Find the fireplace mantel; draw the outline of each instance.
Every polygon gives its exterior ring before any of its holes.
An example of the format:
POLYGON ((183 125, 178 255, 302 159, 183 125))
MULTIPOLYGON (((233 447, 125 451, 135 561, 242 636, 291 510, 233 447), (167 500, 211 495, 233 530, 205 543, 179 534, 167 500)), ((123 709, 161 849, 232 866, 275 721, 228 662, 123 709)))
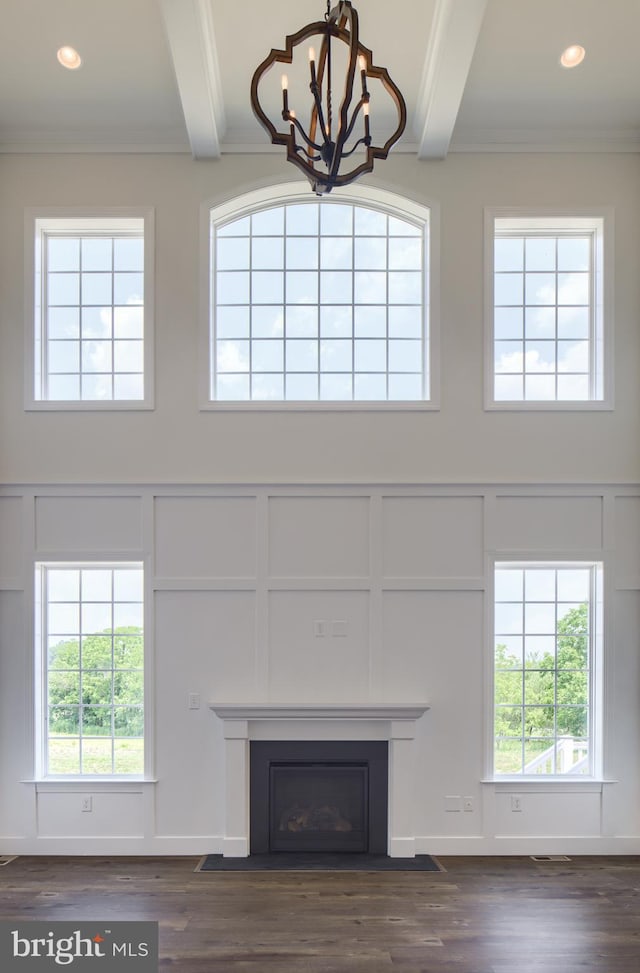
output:
POLYGON ((210 703, 210 707, 221 720, 296 720, 300 719, 339 720, 383 720, 387 721, 404 720, 414 721, 420 718, 430 706, 426 704, 406 704, 384 705, 359 704, 345 705, 286 705, 270 704, 254 705, 210 703))
POLYGON ((225 747, 225 832, 222 838, 222 851, 225 856, 246 857, 249 853, 249 748, 251 739, 293 740, 298 739, 322 739, 345 740, 370 739, 387 740, 389 744, 389 789, 388 796, 389 818, 388 852, 391 857, 413 857, 415 853, 415 801, 414 788, 416 771, 414 749, 417 723, 429 708, 427 703, 414 704, 238 704, 210 702, 209 707, 222 722, 225 747))

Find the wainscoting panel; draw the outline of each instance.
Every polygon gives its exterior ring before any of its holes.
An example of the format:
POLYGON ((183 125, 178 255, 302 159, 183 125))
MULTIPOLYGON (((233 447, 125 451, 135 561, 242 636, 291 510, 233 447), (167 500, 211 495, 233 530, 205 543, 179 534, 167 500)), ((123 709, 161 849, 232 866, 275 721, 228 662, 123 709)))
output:
POLYGON ((142 546, 142 526, 141 501, 139 496, 74 496, 38 496, 35 500, 36 546, 37 552, 102 552, 106 557, 110 552, 139 550, 142 546))
POLYGON ((13 587, 22 578, 24 541, 23 534, 22 498, 8 496, 0 498, 0 587, 13 587))
POLYGON ((440 719, 446 708, 458 708, 464 699, 465 719, 469 718, 469 707, 480 715, 482 710, 479 700, 474 701, 475 687, 481 680, 483 649, 480 633, 483 615, 483 592, 431 591, 384 591, 382 598, 382 648, 375 680, 377 690, 404 701, 426 697, 432 705, 429 717, 431 721, 440 719))
POLYGON ((546 789, 542 783, 538 792, 519 793, 515 784, 512 792, 519 797, 521 810, 517 812, 512 811, 512 793, 496 793, 495 823, 497 836, 503 836, 552 837, 562 835, 576 837, 598 836, 601 832, 601 794, 581 791, 556 793, 551 786, 546 789))
POLYGON ((144 798, 142 788, 138 791, 117 791, 117 784, 112 792, 97 791, 92 793, 90 785, 82 792, 61 788, 57 790, 48 789, 37 794, 38 835, 42 838, 80 837, 90 838, 94 836, 111 837, 143 837, 145 828, 144 798), (83 802, 88 796, 91 801, 91 812, 82 811, 83 802))
MULTIPOLYGON (((174 711, 182 717, 189 691, 199 691, 203 703, 221 693, 234 699, 253 693, 255 674, 255 593, 247 591, 158 591, 155 597, 155 661, 158 682, 167 695, 159 695, 159 702, 168 704, 173 697, 174 711)), ((175 716, 169 719, 169 724, 175 720, 175 716)))
POLYGON ((269 573, 271 577, 299 578, 366 577, 369 573, 369 497, 321 496, 292 496, 288 497, 270 497, 269 502, 269 573))
POLYGON ((33 737, 28 715, 31 709, 31 656, 25 621, 25 599, 23 591, 0 591, 0 835, 17 837, 33 831, 34 790, 18 783, 24 778, 33 776, 33 737))
POLYGON ((627 497, 617 497, 615 501, 615 541, 617 576, 616 580, 628 584, 631 579, 637 582, 640 577, 640 497, 629 496, 627 497))
POLYGON ((500 550, 560 551, 599 550, 603 543, 603 516, 601 497, 579 496, 499 496, 497 502, 495 549, 500 550))
POLYGON ((160 497, 155 499, 155 570, 157 576, 171 578, 244 578, 256 576, 256 502, 254 497, 208 496, 186 497, 160 497))
POLYGON ((483 575, 483 499, 479 497, 408 496, 404 497, 385 496, 383 500, 383 573, 386 578, 457 578, 483 575))
POLYGON ((369 593, 361 591, 271 591, 269 598, 269 697, 281 701, 327 703, 331 702, 364 701, 369 697, 369 593))

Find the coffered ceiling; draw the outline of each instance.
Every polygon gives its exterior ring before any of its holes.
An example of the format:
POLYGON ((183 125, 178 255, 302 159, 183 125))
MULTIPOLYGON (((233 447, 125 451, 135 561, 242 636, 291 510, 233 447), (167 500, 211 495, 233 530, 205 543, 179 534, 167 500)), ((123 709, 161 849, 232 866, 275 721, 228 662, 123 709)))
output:
MULTIPOLYGON (((54 151, 189 152, 199 158, 215 158, 226 152, 271 152, 269 140, 250 110, 249 91, 253 71, 269 52, 306 23, 324 19, 325 0, 36 0, 1 0, 3 46, 0 64, 0 152, 41 152, 54 151), (58 64, 55 53, 62 44, 75 47, 84 59, 79 71, 67 71, 58 64)), ((640 151, 640 0, 392 0, 354 0, 360 17, 360 38, 373 52, 375 64, 384 65, 405 96, 408 112, 407 131, 393 151, 412 153, 421 158, 442 158, 452 151, 640 151), (560 53, 570 44, 583 44, 587 54, 581 66, 568 71, 559 65, 560 53)))

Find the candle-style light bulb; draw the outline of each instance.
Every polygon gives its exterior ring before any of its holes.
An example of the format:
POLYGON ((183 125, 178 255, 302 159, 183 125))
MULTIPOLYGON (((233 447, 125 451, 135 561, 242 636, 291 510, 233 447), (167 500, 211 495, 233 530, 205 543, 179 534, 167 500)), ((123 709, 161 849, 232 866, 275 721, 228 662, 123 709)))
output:
POLYGON ((295 144, 295 129, 294 120, 296 116, 294 110, 289 111, 290 127, 290 135, 295 144))
POLYGON ((358 57, 359 64, 361 76, 362 90, 363 97, 367 94, 366 79, 366 60, 363 54, 358 57))
POLYGON ((286 74, 283 74, 281 78, 282 91, 283 95, 283 114, 288 112, 288 78, 286 74))
POLYGON ((364 122, 365 138, 370 138, 370 120, 369 116, 370 112, 370 106, 368 101, 363 104, 364 122))
POLYGON ((316 79, 315 56, 315 50, 312 46, 309 49, 309 63, 311 79, 311 84, 314 85, 316 84, 316 79))

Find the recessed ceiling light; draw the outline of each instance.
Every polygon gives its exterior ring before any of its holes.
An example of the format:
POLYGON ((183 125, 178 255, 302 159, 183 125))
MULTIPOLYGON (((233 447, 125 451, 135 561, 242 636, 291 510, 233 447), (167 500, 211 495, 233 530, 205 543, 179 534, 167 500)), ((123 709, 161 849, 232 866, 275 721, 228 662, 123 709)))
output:
POLYGON ((73 47, 67 46, 62 46, 57 52, 57 59, 62 66, 70 70, 74 70, 80 67, 82 63, 82 60, 79 54, 73 47))
POLYGON ((584 58, 586 53, 585 48, 579 45, 571 45, 564 50, 560 58, 560 64, 566 68, 573 68, 580 64, 584 58))

